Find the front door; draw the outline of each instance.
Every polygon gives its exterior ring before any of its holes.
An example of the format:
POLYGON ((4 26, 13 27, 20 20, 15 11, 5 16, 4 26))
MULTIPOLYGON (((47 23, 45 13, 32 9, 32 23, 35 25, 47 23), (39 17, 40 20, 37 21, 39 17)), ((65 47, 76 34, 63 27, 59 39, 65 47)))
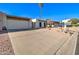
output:
POLYGON ((46 27, 46 23, 44 21, 44 27, 46 27))
POLYGON ((40 27, 42 27, 41 21, 39 24, 40 27))

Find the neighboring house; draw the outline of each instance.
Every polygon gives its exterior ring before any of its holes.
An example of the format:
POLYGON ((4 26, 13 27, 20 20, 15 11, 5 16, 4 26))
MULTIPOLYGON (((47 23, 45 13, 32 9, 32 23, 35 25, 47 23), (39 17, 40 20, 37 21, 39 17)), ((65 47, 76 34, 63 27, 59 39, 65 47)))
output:
POLYGON ((51 25, 52 27, 59 26, 60 23, 56 21, 48 20, 47 21, 47 25, 51 25))
POLYGON ((64 23, 64 26, 70 26, 71 24, 72 23, 68 21, 70 21, 70 19, 66 19, 61 21, 63 22, 61 23, 64 23))
POLYGON ((55 26, 59 26, 60 23, 56 21, 52 21, 52 24, 55 26))
POLYGON ((36 19, 32 19, 32 28, 45 28, 46 26, 46 21, 44 20, 36 19))
POLYGON ((9 15, 2 13, 0 13, 0 30, 5 29, 6 27, 7 30, 12 29, 31 29, 32 27, 32 22, 30 18, 26 18, 14 16, 9 15))
POLYGON ((47 20, 47 25, 52 25, 53 23, 53 21, 49 20, 47 20))
POLYGON ((66 20, 62 20, 62 22, 66 23, 71 19, 64 19, 66 20))

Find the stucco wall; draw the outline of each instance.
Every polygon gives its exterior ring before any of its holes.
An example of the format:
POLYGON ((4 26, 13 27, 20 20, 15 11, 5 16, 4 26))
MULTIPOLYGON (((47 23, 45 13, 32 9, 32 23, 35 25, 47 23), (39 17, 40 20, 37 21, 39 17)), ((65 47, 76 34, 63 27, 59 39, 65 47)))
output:
MULTIPOLYGON (((38 20, 35 25, 35 28, 40 28, 39 22, 40 23, 38 20)), ((44 28, 44 22, 41 22, 41 29, 43 26, 44 28)))
POLYGON ((31 22, 27 21, 15 20, 11 19, 7 19, 6 24, 7 29, 27 29, 32 28, 32 26, 31 22))
POLYGON ((42 27, 44 27, 44 22, 42 22, 42 27))
POLYGON ((35 24, 35 28, 41 28, 39 26, 39 22, 36 22, 35 24))
POLYGON ((4 14, 0 14, 0 30, 2 30, 2 27, 5 26, 6 22, 5 24, 6 20, 6 15, 4 14))
POLYGON ((0 30, 2 30, 3 23, 3 19, 1 15, 0 16, 0 30))

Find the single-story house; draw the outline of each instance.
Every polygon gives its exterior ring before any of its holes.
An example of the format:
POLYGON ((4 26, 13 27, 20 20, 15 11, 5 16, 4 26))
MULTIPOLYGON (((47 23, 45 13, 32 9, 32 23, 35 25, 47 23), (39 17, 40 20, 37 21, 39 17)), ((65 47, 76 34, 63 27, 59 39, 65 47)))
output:
POLYGON ((64 19, 66 20, 62 20, 63 25, 64 27, 67 26, 71 26, 71 22, 68 22, 72 19, 64 19))
POLYGON ((45 28, 46 26, 46 21, 44 20, 36 19, 32 19, 32 28, 45 28))
POLYGON ((6 28, 7 30, 12 29, 31 29, 32 27, 32 20, 30 18, 26 18, 15 16, 8 15, 3 13, 0 13, 0 30, 2 30, 6 28))
POLYGON ((60 23, 57 21, 47 20, 47 25, 50 25, 52 27, 58 27, 60 23))

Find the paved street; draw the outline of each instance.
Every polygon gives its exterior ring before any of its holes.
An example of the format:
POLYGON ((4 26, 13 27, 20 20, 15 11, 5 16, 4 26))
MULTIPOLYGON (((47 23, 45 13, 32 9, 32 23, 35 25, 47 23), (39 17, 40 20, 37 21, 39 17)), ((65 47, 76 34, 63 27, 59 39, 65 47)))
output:
POLYGON ((70 35, 66 33, 64 33, 58 30, 54 29, 48 30, 50 29, 37 29, 37 30, 23 31, 13 32, 9 32, 9 36, 11 40, 12 44, 15 54, 56 54, 56 53, 63 45, 68 39, 70 35))

